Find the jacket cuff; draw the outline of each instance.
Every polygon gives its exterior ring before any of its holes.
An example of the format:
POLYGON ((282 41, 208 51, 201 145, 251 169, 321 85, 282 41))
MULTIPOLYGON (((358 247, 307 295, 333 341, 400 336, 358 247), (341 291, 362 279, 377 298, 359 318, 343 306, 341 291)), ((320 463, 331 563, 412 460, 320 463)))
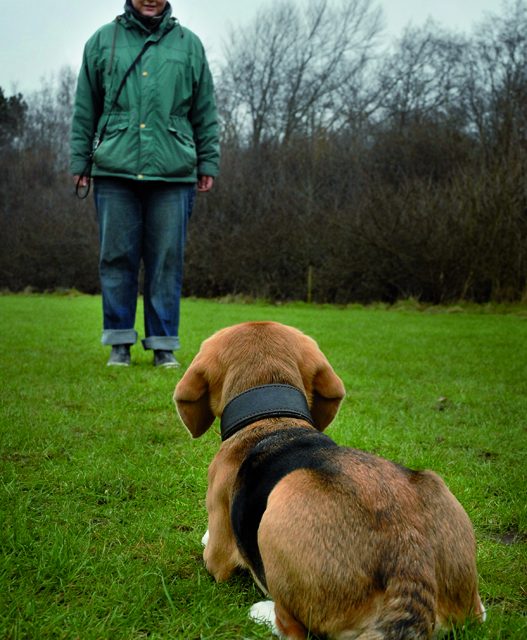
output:
POLYGON ((204 161, 199 163, 197 168, 198 176, 205 176, 216 177, 219 172, 218 167, 216 163, 208 162, 204 161))
POLYGON ((70 174, 73 175, 80 175, 86 170, 88 163, 88 159, 84 160, 76 160, 71 162, 70 165, 70 174))

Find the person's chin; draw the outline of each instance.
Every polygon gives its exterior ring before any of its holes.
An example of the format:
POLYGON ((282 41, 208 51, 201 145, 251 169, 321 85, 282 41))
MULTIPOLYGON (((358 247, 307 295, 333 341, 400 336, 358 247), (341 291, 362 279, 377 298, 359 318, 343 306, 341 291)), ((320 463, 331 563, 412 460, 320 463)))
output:
POLYGON ((143 7, 141 11, 141 15, 145 17, 154 17, 159 14, 158 13, 157 8, 153 7, 151 8, 143 7))

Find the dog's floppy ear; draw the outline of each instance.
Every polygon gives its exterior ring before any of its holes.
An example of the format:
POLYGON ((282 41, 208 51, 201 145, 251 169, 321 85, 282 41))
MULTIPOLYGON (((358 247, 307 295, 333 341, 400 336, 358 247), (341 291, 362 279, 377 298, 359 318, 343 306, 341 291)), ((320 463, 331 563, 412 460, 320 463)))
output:
POLYGON ((313 381, 313 390, 311 412, 315 425, 318 430, 322 431, 330 424, 337 414, 340 404, 345 395, 345 388, 342 380, 338 377, 325 357, 321 353, 322 359, 316 371, 313 381))
POLYGON ((182 378, 176 386, 173 398, 177 408, 179 416, 193 438, 197 438, 205 433, 213 422, 215 417, 210 406, 210 400, 209 385, 202 370, 197 363, 192 363, 182 378))

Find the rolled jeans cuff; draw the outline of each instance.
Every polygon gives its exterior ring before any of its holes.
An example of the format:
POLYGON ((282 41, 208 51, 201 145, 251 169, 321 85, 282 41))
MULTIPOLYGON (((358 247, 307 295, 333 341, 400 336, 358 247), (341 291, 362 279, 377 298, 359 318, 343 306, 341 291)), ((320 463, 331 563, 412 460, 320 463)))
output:
POLYGON ((143 339, 142 343, 145 350, 164 350, 171 351, 178 350, 180 346, 180 342, 178 337, 170 336, 150 336, 143 339))
POLYGON ((119 330, 115 329, 109 329, 103 331, 101 341, 103 345, 107 345, 134 344, 136 343, 138 336, 137 332, 132 329, 119 330))

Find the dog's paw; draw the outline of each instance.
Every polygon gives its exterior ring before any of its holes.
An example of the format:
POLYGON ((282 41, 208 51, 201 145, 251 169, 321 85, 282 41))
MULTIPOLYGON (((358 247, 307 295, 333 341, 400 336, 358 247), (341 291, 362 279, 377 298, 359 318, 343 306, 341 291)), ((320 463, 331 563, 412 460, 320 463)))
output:
POLYGON ((205 547, 207 546, 209 539, 209 531, 207 530, 203 536, 201 540, 202 545, 205 547))
POLYGON ((267 600, 256 603, 250 608, 249 617, 258 624, 264 624, 270 628, 273 634, 280 638, 283 638, 276 625, 276 619, 274 603, 275 602, 267 600))
POLYGON ((479 615, 479 619, 481 623, 484 623, 487 619, 487 613, 486 609, 483 604, 480 598, 480 606, 481 610, 479 615))

